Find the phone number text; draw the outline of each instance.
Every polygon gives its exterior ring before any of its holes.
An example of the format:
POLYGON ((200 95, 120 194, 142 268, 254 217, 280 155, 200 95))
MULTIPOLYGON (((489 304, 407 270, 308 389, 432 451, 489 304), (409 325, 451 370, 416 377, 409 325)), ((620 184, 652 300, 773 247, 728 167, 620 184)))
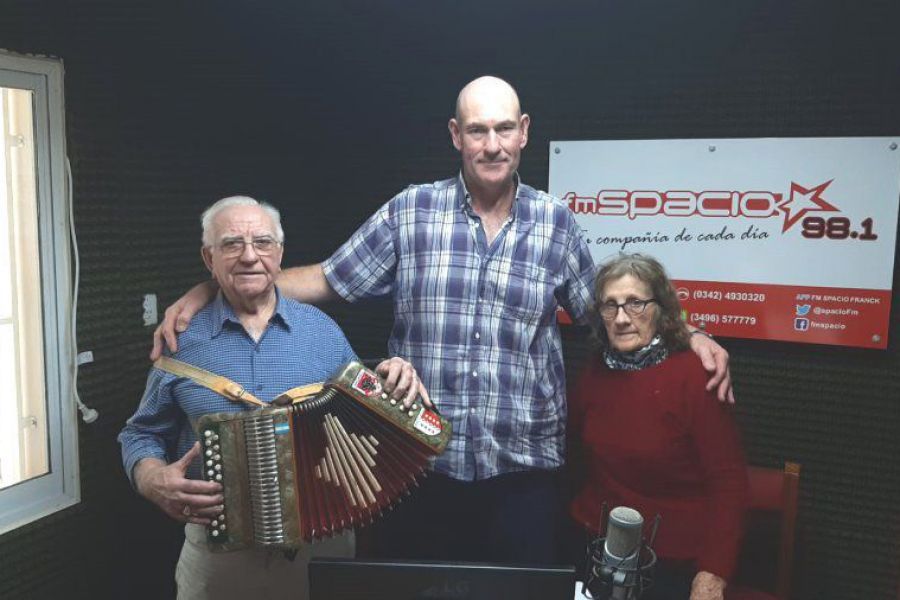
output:
POLYGON ((692 294, 694 299, 723 300, 745 302, 753 302, 760 303, 765 302, 767 296, 763 293, 743 292, 722 292, 718 290, 694 290, 692 294))
POLYGON ((709 323, 718 324, 745 325, 749 326, 756 325, 758 317, 746 315, 718 314, 713 313, 690 313, 690 323, 709 323))

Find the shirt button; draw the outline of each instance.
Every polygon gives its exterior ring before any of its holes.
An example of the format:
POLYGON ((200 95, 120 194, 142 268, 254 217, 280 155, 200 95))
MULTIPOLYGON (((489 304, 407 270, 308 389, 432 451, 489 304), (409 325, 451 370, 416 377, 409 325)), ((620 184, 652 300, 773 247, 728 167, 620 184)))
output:
POLYGON ((475 332, 474 337, 477 340, 481 339, 480 338, 480 334, 479 332, 475 332))
POLYGON ((470 408, 470 413, 474 414, 476 411, 477 410, 473 407, 474 408, 470 408))
POLYGON ((477 371, 473 371, 472 374, 472 376, 476 378, 478 377, 478 373, 477 371))

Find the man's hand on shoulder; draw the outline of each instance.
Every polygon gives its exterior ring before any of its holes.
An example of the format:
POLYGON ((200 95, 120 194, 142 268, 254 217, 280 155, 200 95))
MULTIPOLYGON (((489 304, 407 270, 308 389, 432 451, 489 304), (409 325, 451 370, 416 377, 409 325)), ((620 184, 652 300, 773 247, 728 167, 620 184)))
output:
POLYGON ((693 330, 690 339, 691 349, 700 359, 706 371, 712 374, 705 388, 709 391, 716 390, 719 401, 732 404, 735 402, 730 372, 728 352, 710 337, 697 330, 693 330))
POLYGON ((402 401, 404 406, 408 408, 414 403, 417 397, 421 397, 423 405, 430 408, 434 407, 424 386, 420 380, 414 367, 407 361, 397 356, 383 361, 376 366, 375 370, 385 381, 385 391, 393 398, 402 401))
POLYGON ((173 304, 166 309, 163 320, 153 333, 153 345, 150 355, 150 360, 155 361, 162 355, 164 346, 174 353, 178 350, 177 341, 177 334, 186 330, 192 318, 215 297, 218 287, 214 281, 208 281, 195 286, 173 304))

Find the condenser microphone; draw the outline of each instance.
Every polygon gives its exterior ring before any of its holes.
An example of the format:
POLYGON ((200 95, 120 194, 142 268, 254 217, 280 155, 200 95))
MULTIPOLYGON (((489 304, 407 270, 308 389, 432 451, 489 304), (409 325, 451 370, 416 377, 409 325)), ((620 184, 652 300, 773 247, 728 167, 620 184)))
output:
MULTIPOLYGON (((609 514, 606 531, 606 536, 595 539, 588 547, 588 559, 582 592, 586 596, 598 600, 638 600, 646 589, 651 586, 656 557, 651 547, 660 519, 657 515, 653 528, 650 544, 645 544, 642 537, 644 520, 638 511, 628 507, 616 507, 609 514)), ((605 513, 605 505, 601 513, 605 513)))
MULTIPOLYGON (((620 577, 624 580, 627 571, 635 568, 639 562, 644 519, 638 511, 628 507, 621 506, 615 508, 610 512, 607 527, 607 535, 604 545, 602 560, 604 566, 617 569, 616 577, 620 577)), ((619 598, 614 593, 613 598, 619 598)))

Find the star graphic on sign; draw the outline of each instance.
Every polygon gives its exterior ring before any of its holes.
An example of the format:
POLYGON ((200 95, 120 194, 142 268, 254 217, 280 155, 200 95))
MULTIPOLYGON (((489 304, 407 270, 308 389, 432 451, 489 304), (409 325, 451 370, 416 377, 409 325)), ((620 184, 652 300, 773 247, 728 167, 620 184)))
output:
POLYGON ((777 206, 786 215, 783 227, 783 233, 810 212, 841 212, 838 208, 825 201, 821 196, 824 191, 833 181, 833 179, 814 187, 805 188, 792 181, 789 199, 777 206))

